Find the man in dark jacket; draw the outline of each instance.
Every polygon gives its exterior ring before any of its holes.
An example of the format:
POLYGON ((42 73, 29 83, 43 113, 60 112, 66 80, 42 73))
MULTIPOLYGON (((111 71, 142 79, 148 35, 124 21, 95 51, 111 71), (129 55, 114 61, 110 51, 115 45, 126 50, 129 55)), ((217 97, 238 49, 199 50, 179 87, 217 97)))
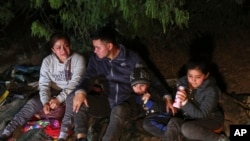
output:
MULTIPOLYGON (((90 58, 88 65, 81 82, 75 92, 75 95, 73 101, 73 110, 75 113, 75 131, 77 135, 77 141, 86 141, 87 132, 88 128, 87 123, 89 115, 92 115, 101 117, 110 116, 110 121, 105 134, 102 139, 104 141, 116 141, 120 138, 125 121, 131 116, 132 107, 133 103, 129 100, 132 95, 132 89, 130 83, 130 75, 134 68, 139 65, 145 65, 139 56, 135 53, 127 49, 122 45, 117 43, 116 38, 116 34, 115 30, 105 27, 98 30, 92 34, 92 41, 94 48, 94 54, 90 58), (100 82, 103 90, 102 94, 93 94, 89 93, 89 91, 94 82, 93 78, 97 78, 98 82, 100 82)), ((174 112, 174 107, 173 109, 171 95, 160 83, 156 78, 152 83, 153 87, 160 88, 160 95, 165 99, 166 105, 166 110, 174 112)))

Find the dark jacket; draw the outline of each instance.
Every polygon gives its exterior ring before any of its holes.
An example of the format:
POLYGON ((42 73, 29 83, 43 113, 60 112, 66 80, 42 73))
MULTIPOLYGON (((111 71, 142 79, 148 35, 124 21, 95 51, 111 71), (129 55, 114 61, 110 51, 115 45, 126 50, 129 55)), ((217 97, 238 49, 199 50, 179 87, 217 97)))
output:
POLYGON ((205 80, 201 86, 191 92, 188 91, 187 82, 187 77, 185 76, 178 81, 178 85, 181 85, 185 87, 187 91, 188 95, 188 100, 186 104, 182 107, 182 109, 186 118, 191 119, 205 119, 207 118, 221 121, 224 119, 223 112, 219 105, 219 99, 220 91, 216 84, 215 79, 210 77, 205 80))
POLYGON ((143 95, 139 95, 135 94, 133 95, 136 95, 136 102, 141 112, 142 110, 145 114, 146 115, 154 113, 159 113, 166 112, 166 109, 165 104, 162 97, 160 97, 160 95, 155 91, 151 89, 149 89, 148 92, 150 94, 150 98, 145 104, 142 100, 143 95))
MULTIPOLYGON (((120 45, 120 52, 116 58, 112 60, 111 60, 107 58, 101 59, 99 58, 94 54, 91 56, 86 70, 80 84, 79 83, 78 89, 82 89, 87 92, 90 88, 93 83, 94 80, 98 79, 99 83, 101 84, 104 91, 107 94, 109 101, 111 107, 124 101, 128 99, 131 95, 133 91, 132 90, 130 83, 130 75, 133 70, 138 64, 145 65, 141 59, 137 54, 132 51, 125 48, 124 46, 120 45)), ((161 95, 169 94, 167 90, 163 87, 161 90, 161 95)), ((156 81, 151 84, 155 86, 156 87, 160 86, 162 85, 158 82, 160 81, 156 81)))

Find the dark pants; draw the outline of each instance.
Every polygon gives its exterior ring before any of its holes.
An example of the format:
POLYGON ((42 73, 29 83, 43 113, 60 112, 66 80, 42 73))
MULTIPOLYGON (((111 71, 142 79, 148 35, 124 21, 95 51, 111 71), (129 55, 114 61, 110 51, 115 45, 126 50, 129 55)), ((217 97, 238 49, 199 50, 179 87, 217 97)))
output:
POLYGON ((110 108, 109 103, 106 97, 98 94, 88 94, 87 98, 89 106, 90 107, 87 107, 84 105, 81 106, 80 110, 76 113, 74 113, 75 129, 75 133, 78 134, 80 133, 83 134, 87 135, 88 129, 88 121, 90 116, 99 117, 106 117, 110 115, 110 108))
POLYGON ((178 139, 180 136, 180 128, 184 120, 180 118, 174 117, 172 117, 169 121, 169 123, 167 125, 167 129, 162 140, 163 141, 178 141, 178 139))
POLYGON ((105 133, 102 139, 102 141, 118 141, 121 135, 126 122, 132 114, 133 112, 133 116, 136 116, 135 112, 138 111, 133 109, 135 104, 135 98, 133 100, 124 102, 115 106, 111 109, 110 108, 109 103, 106 96, 98 95, 93 95, 89 94, 87 98, 88 99, 89 109, 84 106, 82 106, 80 110, 75 115, 75 119, 74 117, 75 123, 75 130, 76 134, 81 133, 87 135, 88 127, 88 122, 89 116, 105 117, 109 116, 110 117, 110 121, 107 128, 105 133))
POLYGON ((184 122, 181 127, 181 132, 184 137, 190 140, 210 141, 218 141, 220 137, 221 136, 213 131, 221 127, 223 123, 219 122, 214 122, 216 121, 207 119, 204 120, 193 120, 184 122))
POLYGON ((220 135, 216 133, 213 131, 219 128, 223 125, 223 119, 217 120, 219 121, 208 119, 203 119, 189 120, 185 120, 185 122, 182 118, 174 117, 172 118, 171 118, 167 126, 167 128, 163 141, 177 141, 181 134, 186 138, 189 140, 209 141, 218 141, 220 135))

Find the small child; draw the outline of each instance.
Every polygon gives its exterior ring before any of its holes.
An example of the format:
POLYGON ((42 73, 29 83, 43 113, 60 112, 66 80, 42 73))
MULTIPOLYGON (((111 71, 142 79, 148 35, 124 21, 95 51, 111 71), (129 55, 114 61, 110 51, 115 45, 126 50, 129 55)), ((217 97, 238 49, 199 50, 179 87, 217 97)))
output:
POLYGON ((146 113, 146 115, 158 112, 160 112, 164 109, 163 108, 162 102, 156 103, 158 99, 158 101, 162 101, 159 97, 158 95, 151 95, 153 94, 151 90, 150 92, 150 74, 146 68, 135 68, 133 72, 131 73, 130 78, 131 85, 134 92, 134 93, 138 95, 136 98, 136 102, 140 104, 145 111, 146 113))
POLYGON ((140 105, 141 105, 143 110, 144 110, 145 115, 143 122, 143 128, 149 133, 155 136, 162 137, 163 137, 164 134, 167 128, 166 129, 169 120, 172 116, 172 114, 166 112, 166 106, 162 97, 150 86, 150 82, 152 82, 150 72, 145 68, 139 67, 134 69, 130 76, 130 83, 134 92, 137 96, 136 97, 136 102, 140 105))

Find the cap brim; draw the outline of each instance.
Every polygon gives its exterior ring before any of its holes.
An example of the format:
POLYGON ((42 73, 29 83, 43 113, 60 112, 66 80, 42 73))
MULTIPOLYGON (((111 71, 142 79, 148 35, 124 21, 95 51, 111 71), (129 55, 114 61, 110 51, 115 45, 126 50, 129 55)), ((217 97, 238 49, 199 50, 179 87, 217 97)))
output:
POLYGON ((145 80, 139 80, 131 82, 131 86, 133 86, 137 84, 149 84, 149 82, 145 80))

